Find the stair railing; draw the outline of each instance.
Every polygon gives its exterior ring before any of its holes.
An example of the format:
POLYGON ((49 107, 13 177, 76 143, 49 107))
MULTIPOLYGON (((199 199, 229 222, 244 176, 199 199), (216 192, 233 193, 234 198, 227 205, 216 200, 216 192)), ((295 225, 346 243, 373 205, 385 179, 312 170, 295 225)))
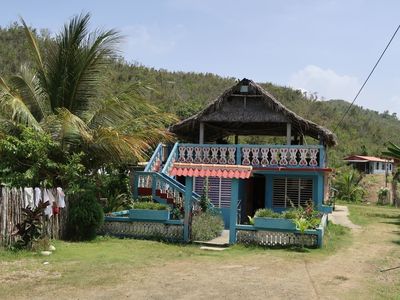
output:
POLYGON ((161 143, 159 143, 149 161, 146 166, 144 170, 145 172, 149 172, 151 171, 156 172, 160 171, 161 166, 163 157, 163 144, 161 143))

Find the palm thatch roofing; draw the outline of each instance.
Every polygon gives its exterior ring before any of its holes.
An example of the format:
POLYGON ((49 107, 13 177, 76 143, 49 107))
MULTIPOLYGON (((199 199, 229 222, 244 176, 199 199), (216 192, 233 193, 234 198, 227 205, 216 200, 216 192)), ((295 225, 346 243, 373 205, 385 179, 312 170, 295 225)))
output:
POLYGON ((311 121, 304 119, 284 106, 267 91, 251 80, 247 79, 243 79, 227 90, 200 112, 172 126, 169 130, 174 133, 179 137, 188 141, 199 142, 199 135, 200 123, 204 123, 204 136, 205 142, 211 142, 232 135, 256 135, 279 136, 286 136, 287 132, 287 123, 291 123, 291 130, 292 136, 309 136, 318 140, 328 146, 333 146, 337 144, 336 137, 331 131, 311 121))

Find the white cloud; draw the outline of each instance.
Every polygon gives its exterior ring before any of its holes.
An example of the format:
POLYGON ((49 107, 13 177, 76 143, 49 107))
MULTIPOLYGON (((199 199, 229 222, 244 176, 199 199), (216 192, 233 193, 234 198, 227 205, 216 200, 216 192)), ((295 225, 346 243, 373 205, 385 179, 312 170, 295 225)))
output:
POLYGON ((304 68, 294 73, 290 78, 289 85, 297 89, 306 90, 310 92, 317 92, 319 97, 323 97, 327 99, 335 99, 352 100, 356 94, 360 86, 359 80, 355 77, 347 75, 340 75, 330 69, 323 69, 314 65, 309 65, 304 68))

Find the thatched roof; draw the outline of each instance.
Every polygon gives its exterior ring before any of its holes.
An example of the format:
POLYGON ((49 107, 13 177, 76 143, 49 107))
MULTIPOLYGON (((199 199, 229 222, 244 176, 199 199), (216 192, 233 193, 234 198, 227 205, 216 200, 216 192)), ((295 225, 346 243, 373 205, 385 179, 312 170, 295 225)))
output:
POLYGON ((280 136, 286 136, 286 124, 291 122, 292 130, 292 135, 303 136, 309 136, 313 138, 322 140, 323 143, 329 146, 336 146, 336 136, 329 130, 299 116, 284 106, 269 93, 256 83, 247 79, 243 79, 235 85, 227 90, 204 109, 198 113, 172 126, 169 130, 187 141, 198 142, 199 138, 199 131, 200 123, 203 122, 205 127, 205 142, 214 141, 232 135, 257 135, 280 136))

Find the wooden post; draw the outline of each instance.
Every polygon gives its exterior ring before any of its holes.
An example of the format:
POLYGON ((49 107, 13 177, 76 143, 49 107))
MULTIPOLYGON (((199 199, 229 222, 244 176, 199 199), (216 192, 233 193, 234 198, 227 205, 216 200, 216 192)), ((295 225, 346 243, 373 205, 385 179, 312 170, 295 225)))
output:
POLYGON ((231 244, 235 244, 236 242, 236 233, 237 213, 237 209, 239 193, 239 179, 235 178, 234 177, 231 181, 231 198, 230 209, 229 230, 230 230, 229 235, 229 243, 231 244))
POLYGON ((204 123, 202 122, 200 122, 199 140, 199 144, 204 144, 204 123))
POLYGON ((139 177, 135 171, 133 173, 134 178, 133 183, 133 198, 134 200, 138 199, 138 195, 139 181, 139 177))
POLYGON ((191 208, 192 193, 193 187, 193 177, 186 177, 185 180, 185 189, 184 210, 184 240, 186 242, 190 242, 189 227, 190 218, 191 208))
POLYGON ((234 142, 237 146, 238 143, 238 135, 235 135, 234 142))
POLYGON ((291 145, 291 123, 287 123, 287 145, 291 145))

